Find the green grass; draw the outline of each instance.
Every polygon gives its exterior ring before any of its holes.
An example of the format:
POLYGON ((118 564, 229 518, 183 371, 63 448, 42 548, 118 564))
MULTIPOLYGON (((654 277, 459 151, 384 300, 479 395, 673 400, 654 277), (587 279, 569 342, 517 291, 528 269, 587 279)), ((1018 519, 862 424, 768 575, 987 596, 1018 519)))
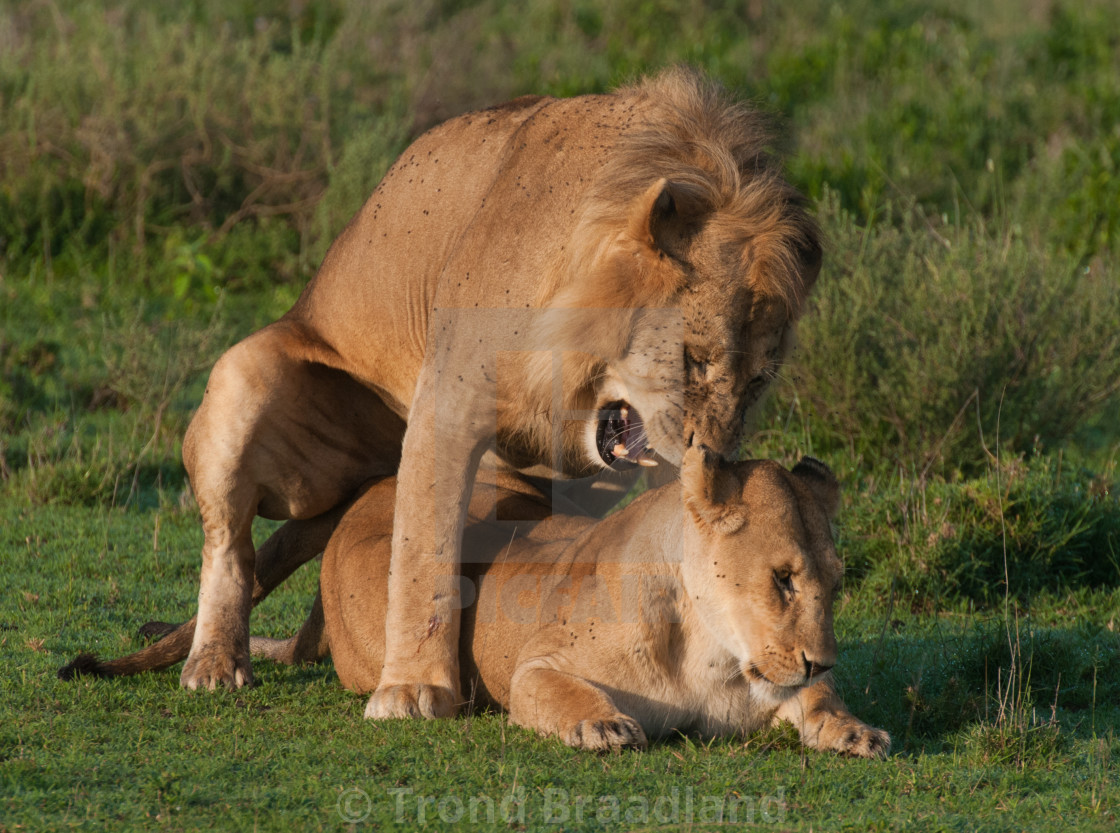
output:
MULTIPOLYGON (((600 829, 690 829, 703 829, 703 800, 737 807, 763 829, 1116 829, 1120 676, 1120 335, 1120 18, 1107 0, 1040 2, 625 0, 564 0, 379 3, 194 1, 173 4, 57 1, 0 7, 0 561, 6 573, 0 612, 0 829, 121 828, 339 828, 339 796, 381 826, 417 824, 420 797, 429 826, 491 799, 500 829, 600 829), (299 670, 258 663, 259 687, 231 695, 182 693, 174 670, 136 680, 57 682, 54 671, 81 648, 116 656, 140 645, 135 628, 152 617, 186 618, 195 605, 200 529, 179 458, 181 437, 218 354, 290 307, 331 241, 412 136, 445 117, 523 93, 593 93, 677 60, 695 63, 771 112, 788 128, 789 175, 812 199, 828 239, 825 266, 790 364, 749 450, 790 463, 809 452, 833 465, 846 489, 837 535, 848 570, 839 621, 842 691, 857 714, 893 733, 894 756, 876 764, 802 752, 787 731, 714 744, 684 737, 637 755, 589 757, 507 726, 493 714, 419 726, 363 722, 363 699, 340 690, 329 665, 299 670), (508 826, 499 807, 518 798, 508 826)), ((285 636, 299 624, 314 588, 312 565, 254 614, 254 632, 285 636)))
MULTIPOLYGON (((117 655, 140 645, 135 628, 152 615, 185 617, 193 607, 198 531, 191 512, 55 507, 2 513, 7 592, 0 603, 5 672, 0 684, 0 825, 11 830, 87 826, 120 828, 337 829, 341 791, 359 789, 370 799, 368 824, 393 822, 401 789, 407 822, 417 820, 416 797, 433 797, 427 818, 469 816, 470 799, 519 799, 527 829, 538 829, 568 811, 567 829, 600 829, 598 813, 611 823, 616 796, 620 818, 606 829, 650 829, 671 816, 674 794, 683 825, 689 794, 696 823, 704 801, 762 812, 761 800, 770 795, 774 829, 975 829, 1112 829, 1120 786, 1113 761, 1120 752, 1120 674, 1115 663, 1120 591, 1109 589, 1044 595, 1011 622, 1011 643, 1000 615, 961 607, 932 616, 877 601, 872 590, 848 589, 839 612, 841 691, 857 715, 892 732, 895 754, 883 763, 801 751, 793 733, 779 729, 740 741, 671 740, 643 753, 601 757, 575 752, 483 714, 416 727, 405 723, 373 724, 361 719, 365 699, 341 689, 329 665, 295 669, 258 662, 259 686, 238 693, 189 694, 179 689, 177 669, 131 680, 59 682, 53 672, 81 648, 117 655), (583 823, 576 822, 577 796, 588 799, 583 823)), ((306 567, 255 613, 255 632, 281 635, 298 626, 313 589, 316 570, 306 567)))

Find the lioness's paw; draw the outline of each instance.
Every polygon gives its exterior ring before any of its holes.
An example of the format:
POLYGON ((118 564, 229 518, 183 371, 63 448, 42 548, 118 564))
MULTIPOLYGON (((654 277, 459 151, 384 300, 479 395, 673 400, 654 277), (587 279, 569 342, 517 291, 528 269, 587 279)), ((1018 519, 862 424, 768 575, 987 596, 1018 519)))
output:
POLYGON ((561 739, 568 745, 577 748, 599 751, 621 750, 625 748, 644 749, 648 742, 642 727, 633 719, 621 713, 609 719, 583 720, 573 725, 561 739))
POLYGON ((884 759, 888 756, 892 741, 886 731, 872 727, 861 722, 855 721, 835 727, 832 742, 828 745, 831 749, 845 754, 872 759, 884 759))
POLYGON ((457 698, 455 692, 446 687, 421 684, 413 685, 394 685, 378 688, 371 696, 365 708, 364 717, 368 719, 417 718, 435 718, 454 717, 457 711, 457 698))
POLYGON ((192 690, 203 689, 214 690, 219 686, 234 689, 253 685, 253 680, 249 657, 234 657, 215 648, 205 648, 193 656, 189 657, 184 665, 180 679, 180 686, 192 690))

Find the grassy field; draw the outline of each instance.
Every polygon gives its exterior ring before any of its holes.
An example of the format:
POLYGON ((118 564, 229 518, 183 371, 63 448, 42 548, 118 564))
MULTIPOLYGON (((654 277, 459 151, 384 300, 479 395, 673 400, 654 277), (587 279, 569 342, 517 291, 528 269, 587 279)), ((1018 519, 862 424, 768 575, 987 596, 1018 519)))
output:
MULTIPOLYGON (((1120 472, 1120 20, 1107 0, 1017 2, 621 0, 349 2, 47 2, 0 6, 0 560, 7 575, 0 601, 0 829, 115 828, 321 829, 460 825, 504 829, 708 829, 733 820, 777 830, 1114 830, 1120 797, 1120 472), (893 757, 873 763, 803 752, 787 730, 715 744, 683 737, 635 755, 583 756, 481 714, 419 726, 363 722, 363 700, 340 689, 329 664, 298 670, 258 662, 259 687, 234 694, 186 695, 174 669, 138 680, 57 682, 54 671, 81 648, 115 656, 141 645, 135 629, 150 618, 186 618, 195 602, 201 529, 178 457, 182 433, 220 351, 289 307, 332 239, 411 137, 444 117, 526 92, 594 92, 677 60, 703 67, 781 119, 790 176, 812 199, 828 239, 825 266, 800 341, 749 451, 791 462, 805 452, 824 458, 840 474, 846 493, 837 532, 848 570, 839 617, 841 691, 857 715, 892 732, 893 757)), ((286 636, 300 623, 316 582, 312 564, 254 613, 254 632, 286 636)))

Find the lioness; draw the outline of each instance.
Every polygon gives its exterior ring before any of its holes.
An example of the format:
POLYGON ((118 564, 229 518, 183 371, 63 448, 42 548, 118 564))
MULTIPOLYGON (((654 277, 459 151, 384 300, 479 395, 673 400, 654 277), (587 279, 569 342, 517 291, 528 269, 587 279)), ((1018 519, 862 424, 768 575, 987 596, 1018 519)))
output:
MULTIPOLYGON (((369 478, 397 474, 384 667, 369 711, 374 717, 451 715, 461 699, 457 661, 461 535, 479 457, 490 447, 510 466, 550 479, 588 476, 609 467, 632 472, 659 459, 676 465, 690 440, 728 455, 737 448, 744 424, 790 347, 793 327, 822 261, 818 229, 766 150, 769 138, 758 116, 694 73, 672 71, 614 93, 562 100, 528 97, 452 120, 420 137, 400 158, 332 247, 297 303, 279 320, 234 346, 218 360, 184 440, 183 455, 204 528, 198 612, 184 633, 193 640, 180 682, 190 688, 239 687, 251 681, 248 623, 255 575, 271 575, 275 565, 254 563, 253 516, 292 520, 288 538, 316 554, 325 544, 339 510, 369 478)), ((266 548, 266 553, 290 564, 290 554, 266 548)))
MULTIPOLYGON (((680 481, 647 493, 605 521, 556 514, 510 540, 508 529, 486 522, 487 507, 474 501, 466 542, 493 557, 493 564, 465 564, 465 601, 477 591, 477 599, 464 608, 460 658, 462 685, 475 702, 508 709, 511 721, 584 749, 639 747, 676 729, 714 735, 742 734, 785 719, 793 723, 807 747, 884 758, 890 747, 889 735, 854 718, 835 692, 829 671, 836 659, 832 604, 842 571, 828 524, 838 505, 838 484, 825 465, 806 457, 791 472, 768 460, 720 464, 714 454, 688 449, 680 481)), ((291 641, 252 639, 253 652, 290 662, 330 653, 342 684, 360 693, 376 690, 383 661, 388 584, 394 479, 388 478, 371 486, 344 516, 324 555, 320 577, 321 605, 291 641)), ((505 492, 506 500, 532 501, 532 495, 505 492)))

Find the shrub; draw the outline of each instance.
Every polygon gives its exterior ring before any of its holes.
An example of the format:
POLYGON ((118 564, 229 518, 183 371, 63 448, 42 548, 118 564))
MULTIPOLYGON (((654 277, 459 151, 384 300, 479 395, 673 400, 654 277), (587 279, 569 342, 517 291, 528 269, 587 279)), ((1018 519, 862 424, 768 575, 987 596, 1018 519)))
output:
POLYGON ((1060 447, 1091 414, 1120 392, 1120 288, 1108 266, 1079 267, 1067 257, 1043 252, 1012 230, 977 220, 957 228, 909 207, 862 228, 830 197, 821 208, 833 252, 803 324, 796 362, 791 370, 798 399, 806 409, 818 451, 844 450, 867 461, 899 465, 914 474, 975 470, 986 457, 984 445, 1022 452, 1060 447))

